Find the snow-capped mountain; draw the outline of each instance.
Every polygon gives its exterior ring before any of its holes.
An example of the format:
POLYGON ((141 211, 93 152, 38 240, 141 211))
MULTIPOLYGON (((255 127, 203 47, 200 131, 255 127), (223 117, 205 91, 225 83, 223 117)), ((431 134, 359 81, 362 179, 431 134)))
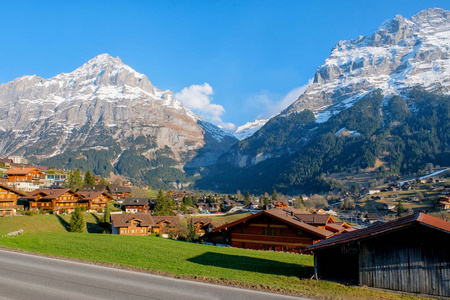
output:
POLYGON ((446 94, 450 94, 450 57, 449 53, 450 41, 450 12, 437 8, 433 8, 422 11, 414 16, 410 20, 399 15, 392 19, 387 20, 371 35, 367 37, 361 36, 354 40, 340 41, 332 50, 329 58, 317 69, 313 83, 302 96, 281 114, 287 114, 305 109, 313 110, 317 117, 317 122, 325 122, 331 116, 351 106, 369 91, 380 88, 386 96, 399 94, 404 90, 419 85, 431 91, 438 91, 446 94))
MULTIPOLYGON (((130 148, 149 161, 154 160, 162 155, 172 159, 171 165, 181 170, 185 164, 196 158, 196 165, 204 166, 214 162, 213 157, 206 160, 196 157, 198 150, 207 147, 213 148, 219 152, 227 150, 236 140, 213 125, 205 122, 175 99, 171 91, 156 89, 146 76, 137 72, 125 64, 118 58, 114 58, 107 54, 102 54, 92 59, 72 72, 60 74, 48 80, 37 76, 23 76, 0 86, 0 155, 4 156, 14 154, 30 157, 37 161, 41 161, 54 157, 53 162, 58 160, 57 156, 66 154, 61 160, 69 160, 66 153, 73 152, 76 157, 89 157, 81 152, 91 151, 107 151, 107 159, 114 168, 130 148), (205 136, 211 130, 216 138, 207 140, 210 145, 206 145, 205 136)), ((153 162, 152 167, 158 167, 159 163, 153 162)))
POLYGON ((275 188, 282 191, 301 191, 306 185, 308 189, 325 190, 340 185, 327 176, 332 173, 374 168, 376 160, 391 174, 418 172, 428 163, 450 165, 449 151, 450 113, 450 12, 436 8, 421 11, 410 19, 399 16, 384 22, 372 35, 338 43, 332 50, 330 55, 316 71, 313 82, 298 99, 278 115, 272 118, 254 134, 235 145, 226 153, 220 157, 211 175, 199 182, 201 188, 213 186, 222 191, 227 192, 239 189, 261 192, 270 192, 275 188))
POLYGON ((269 119, 264 119, 260 120, 256 120, 252 122, 247 122, 247 123, 243 125, 238 127, 233 133, 233 134, 238 140, 242 140, 247 138, 251 136, 263 126, 266 124, 269 119))

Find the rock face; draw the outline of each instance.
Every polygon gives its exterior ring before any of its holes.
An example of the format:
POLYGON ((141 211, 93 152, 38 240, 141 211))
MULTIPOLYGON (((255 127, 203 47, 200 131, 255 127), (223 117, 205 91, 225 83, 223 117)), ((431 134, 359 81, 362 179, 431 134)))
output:
POLYGON ((428 90, 442 92, 446 94, 450 92, 450 58, 449 54, 450 40, 450 12, 441 9, 433 8, 421 12, 414 16, 410 20, 398 15, 393 19, 386 20, 371 36, 365 37, 361 36, 355 40, 341 41, 332 49, 330 57, 317 69, 313 83, 302 96, 282 113, 287 114, 305 109, 313 110, 317 117, 317 122, 324 122, 331 116, 349 107, 368 92, 377 88, 382 89, 385 95, 399 94, 405 89, 418 85, 424 87, 428 90))
MULTIPOLYGON (((57 162, 61 160, 57 165, 71 166, 66 164, 76 158, 66 154, 71 152, 78 157, 88 156, 82 153, 95 151, 102 152, 110 163, 110 167, 94 168, 94 162, 87 157, 85 166, 105 175, 116 167, 125 151, 132 149, 136 151, 135 155, 144 157, 149 162, 163 156, 171 159, 171 167, 182 170, 185 165, 195 158, 195 167, 202 167, 212 164, 216 157, 228 149, 237 140, 213 125, 203 121, 174 98, 172 91, 156 89, 146 76, 135 71, 119 59, 105 54, 96 57, 71 73, 63 73, 49 79, 45 79, 35 76, 24 76, 0 86, 0 156, 14 155, 22 155, 36 161, 46 161, 57 162), (197 158, 198 151, 205 148, 214 149, 214 154, 206 159, 197 158), (211 135, 210 130, 214 131, 214 137, 205 142, 205 135, 211 135)), ((83 157, 79 162, 71 165, 83 167, 83 157)), ((159 163, 153 162, 149 168, 159 167, 159 163)), ((143 174, 141 169, 136 177, 143 174)))
POLYGON ((242 142, 231 149, 227 156, 220 158, 237 167, 249 167, 271 158, 292 154, 299 150, 308 140, 309 132, 298 133, 295 128, 286 134, 291 136, 291 141, 282 134, 279 139, 284 139, 282 144, 265 140, 266 133, 287 122, 286 118, 292 114, 308 110, 313 112, 317 123, 324 123, 331 117, 351 107, 365 96, 377 89, 381 89, 382 93, 387 99, 405 92, 418 85, 428 91, 450 95, 450 12, 436 8, 421 11, 410 20, 398 15, 393 19, 387 20, 370 36, 347 41, 340 41, 332 50, 329 58, 316 71, 313 82, 297 100, 277 116, 273 118, 263 127, 246 141, 244 147, 242 142))
POLYGON ((339 42, 332 50, 330 56, 316 71, 313 82, 293 104, 263 125, 257 132, 233 146, 229 151, 220 157, 208 177, 197 182, 200 188, 213 187, 226 193, 237 189, 258 192, 271 192, 275 187, 278 191, 293 192, 330 190, 341 184, 328 176, 332 173, 374 168, 376 160, 384 162, 385 172, 392 174, 418 172, 428 163, 450 165, 450 119, 450 12, 440 9, 427 9, 408 19, 398 16, 385 22, 370 36, 339 42))

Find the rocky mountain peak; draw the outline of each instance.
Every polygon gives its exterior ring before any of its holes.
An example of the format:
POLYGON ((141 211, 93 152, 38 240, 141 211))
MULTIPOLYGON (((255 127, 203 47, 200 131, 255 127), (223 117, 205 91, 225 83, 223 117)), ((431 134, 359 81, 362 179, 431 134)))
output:
POLYGON ((392 19, 386 20, 372 35, 365 37, 361 36, 354 40, 340 41, 332 50, 330 56, 326 59, 324 64, 317 69, 313 83, 300 98, 284 111, 283 115, 307 109, 314 111, 318 122, 324 122, 331 116, 351 106, 367 93, 375 89, 381 89, 385 95, 392 95, 399 94, 406 89, 419 85, 428 90, 439 90, 445 93, 450 93, 450 57, 449 53, 450 35, 450 12, 437 8, 433 8, 422 11, 410 19, 405 18, 399 15, 392 19))
POLYGON ((412 17, 411 21, 424 28, 438 28, 442 27, 447 28, 450 26, 450 13, 444 9, 438 8, 431 8, 422 11, 412 17))

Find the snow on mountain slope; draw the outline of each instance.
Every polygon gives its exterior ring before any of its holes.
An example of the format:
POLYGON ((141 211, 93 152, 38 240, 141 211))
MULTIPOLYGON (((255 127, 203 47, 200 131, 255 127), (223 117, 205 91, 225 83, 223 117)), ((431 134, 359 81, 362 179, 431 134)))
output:
MULTIPOLYGON (((102 54, 92 59, 72 72, 60 74, 50 79, 41 78, 35 75, 21 77, 0 86, 0 156, 15 154, 34 157, 38 160, 61 154, 68 150, 93 149, 109 149, 116 144, 121 150, 113 155, 120 157, 121 153, 133 145, 140 149, 144 143, 150 149, 142 150, 148 159, 154 158, 159 149, 170 149, 170 156, 182 165, 194 157, 197 150, 205 146, 205 135, 210 131, 216 136, 227 135, 212 124, 203 127, 199 125, 202 120, 173 97, 173 93, 168 90, 160 90, 151 84, 148 78, 123 63, 118 57, 114 58, 107 54, 102 54)), ((208 143, 215 143, 215 152, 219 153, 222 146, 227 150, 237 140, 229 136, 229 139, 208 139, 208 143)))
POLYGON ((261 120, 256 120, 252 122, 248 122, 244 125, 240 126, 235 130, 233 134, 238 140, 242 140, 247 138, 251 136, 266 124, 269 119, 265 119, 261 120))
POLYGON ((315 112, 318 122, 324 122, 331 116, 351 106, 370 90, 381 88, 385 95, 399 94, 405 89, 419 85, 429 90, 438 90, 446 94, 450 94, 450 57, 449 53, 450 41, 450 12, 437 8, 433 8, 422 11, 414 16, 410 20, 398 15, 393 19, 387 20, 370 36, 347 41, 340 41, 332 50, 330 56, 321 67, 317 69, 313 83, 302 96, 281 114, 287 114, 305 109, 309 109, 315 112))

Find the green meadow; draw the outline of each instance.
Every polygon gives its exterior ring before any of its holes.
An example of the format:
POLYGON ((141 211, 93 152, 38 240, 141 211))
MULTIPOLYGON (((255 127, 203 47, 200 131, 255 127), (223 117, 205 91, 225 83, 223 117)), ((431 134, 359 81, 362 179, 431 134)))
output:
POLYGON ((377 291, 362 287, 348 286, 332 282, 310 279, 313 273, 313 257, 308 255, 248 250, 204 245, 172 240, 151 236, 143 237, 102 234, 102 229, 95 224, 97 219, 94 215, 85 213, 88 233, 69 233, 65 229, 70 216, 41 215, 0 218, 0 246, 18 250, 118 267, 129 268, 139 271, 155 273, 168 276, 262 290, 296 295, 319 299, 419 299, 415 297, 377 291), (4 234, 24 228, 24 234, 13 237, 5 237, 4 234))

